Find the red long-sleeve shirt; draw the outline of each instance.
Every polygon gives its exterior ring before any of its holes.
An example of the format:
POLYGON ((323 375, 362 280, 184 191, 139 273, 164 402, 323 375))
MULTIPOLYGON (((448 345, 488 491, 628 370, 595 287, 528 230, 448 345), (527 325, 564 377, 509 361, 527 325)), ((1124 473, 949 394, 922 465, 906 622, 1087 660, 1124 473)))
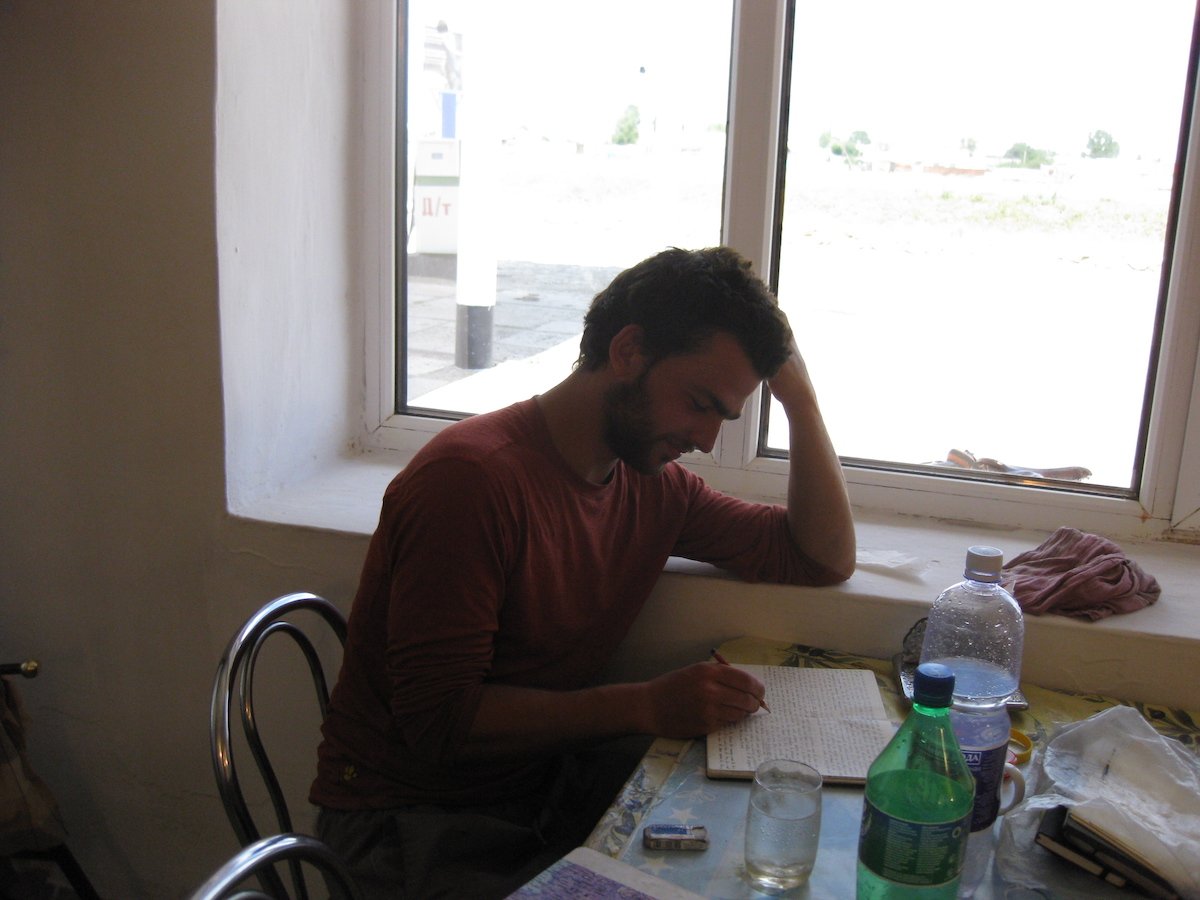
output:
POLYGON ((456 758, 467 737, 485 682, 569 691, 591 685, 627 632, 671 554, 713 563, 748 579, 805 584, 821 580, 821 569, 796 551, 790 540, 783 507, 747 503, 709 489, 699 477, 672 463, 658 476, 643 476, 620 463, 606 485, 591 484, 569 469, 555 448, 537 402, 533 399, 449 426, 425 446, 385 491, 379 525, 370 543, 350 617, 344 660, 325 723, 311 801, 335 809, 388 808, 411 803, 479 804, 519 797, 542 778, 542 762, 463 763, 456 758))

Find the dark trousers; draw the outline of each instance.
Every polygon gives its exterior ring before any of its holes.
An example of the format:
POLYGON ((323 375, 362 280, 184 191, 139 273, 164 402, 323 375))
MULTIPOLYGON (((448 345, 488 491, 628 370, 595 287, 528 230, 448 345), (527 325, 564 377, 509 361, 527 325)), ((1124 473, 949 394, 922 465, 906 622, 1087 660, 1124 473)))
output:
POLYGON ((423 804, 383 810, 343 811, 320 809, 316 832, 347 864, 367 900, 432 900, 436 898, 501 899, 586 840, 589 833, 609 806, 650 743, 647 737, 621 739, 558 758, 545 792, 536 797, 516 798, 510 802, 473 807, 445 807, 423 804))

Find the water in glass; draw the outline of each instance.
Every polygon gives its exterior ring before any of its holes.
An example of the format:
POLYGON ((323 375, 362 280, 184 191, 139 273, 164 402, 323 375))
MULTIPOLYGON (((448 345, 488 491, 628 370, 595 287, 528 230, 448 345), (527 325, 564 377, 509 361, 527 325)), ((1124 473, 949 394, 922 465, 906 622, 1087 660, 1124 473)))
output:
POLYGON ((759 767, 752 785, 746 825, 745 858, 747 875, 756 889, 768 893, 783 892, 804 884, 812 872, 817 855, 821 813, 821 775, 809 766, 791 761, 773 760, 759 767))

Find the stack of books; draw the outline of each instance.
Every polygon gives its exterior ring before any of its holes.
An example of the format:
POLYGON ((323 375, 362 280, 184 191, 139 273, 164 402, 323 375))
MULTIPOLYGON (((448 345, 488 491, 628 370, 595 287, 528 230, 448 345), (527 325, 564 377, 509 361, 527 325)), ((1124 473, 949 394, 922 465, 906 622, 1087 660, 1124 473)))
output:
POLYGON ((1159 872, 1128 843, 1086 819, 1086 813, 1074 808, 1063 805, 1045 810, 1035 840, 1040 845, 1066 860, 1117 887, 1130 888, 1147 896, 1164 900, 1178 900, 1179 895, 1159 872))

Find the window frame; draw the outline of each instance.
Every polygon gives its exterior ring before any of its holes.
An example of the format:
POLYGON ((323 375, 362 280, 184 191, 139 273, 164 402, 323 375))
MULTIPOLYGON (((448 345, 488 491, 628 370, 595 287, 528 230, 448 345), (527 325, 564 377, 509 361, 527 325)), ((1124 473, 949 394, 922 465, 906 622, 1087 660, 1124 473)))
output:
MULTIPOLYGON (((859 513, 901 514, 1007 527, 1053 529, 1065 523, 1106 534, 1200 539, 1200 171, 1200 93, 1197 89, 1194 49, 1189 79, 1190 128, 1180 148, 1185 160, 1157 371, 1152 396, 1143 470, 1136 497, 1128 498, 877 469, 842 462, 853 505, 859 513)), ((403 207, 403 181, 395 173, 404 170, 403 63, 397 37, 402 3, 380 5, 379 41, 365 48, 364 63, 368 94, 367 173, 375 185, 366 195, 364 230, 366 284, 364 449, 397 451, 405 460, 453 419, 395 412, 397 357, 403 338, 396 312, 405 277, 403 237, 394 214, 403 207)), ((722 239, 746 255, 769 282, 777 265, 774 216, 778 207, 782 111, 786 106, 789 0, 735 0, 722 239)), ((716 488, 740 495, 781 502, 786 495, 787 460, 759 455, 763 400, 761 391, 750 397, 740 419, 726 423, 711 455, 693 454, 684 461, 716 488)))

